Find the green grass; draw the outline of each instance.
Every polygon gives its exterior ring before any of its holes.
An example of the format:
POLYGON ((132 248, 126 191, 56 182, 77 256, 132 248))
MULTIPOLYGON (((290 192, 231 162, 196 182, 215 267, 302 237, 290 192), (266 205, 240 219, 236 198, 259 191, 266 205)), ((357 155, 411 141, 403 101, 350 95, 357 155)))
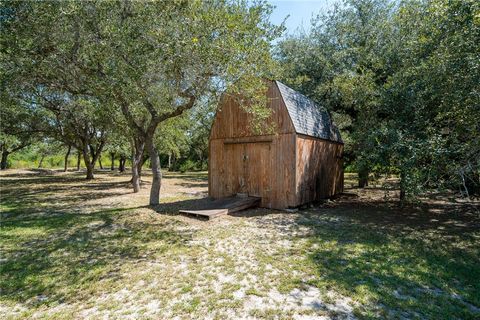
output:
POLYGON ((338 216, 344 218, 340 223, 325 224, 323 215, 302 220, 302 224, 308 225, 314 231, 307 244, 308 262, 317 276, 308 284, 321 288, 331 288, 361 303, 356 313, 367 318, 379 316, 374 307, 379 307, 381 317, 407 316, 417 318, 440 319, 474 319, 480 315, 473 312, 480 304, 480 252, 478 230, 470 234, 442 231, 435 225, 430 226, 419 219, 405 224, 405 216, 398 217, 396 223, 387 223, 381 214, 368 215, 368 211, 353 215, 349 212, 339 212, 338 216))
MULTIPOLYGON (((128 194, 127 176, 118 178, 102 173, 95 182, 86 184, 81 174, 71 173, 66 175, 14 175, 2 177, 0 248, 1 252, 0 277, 0 306, 7 311, 6 318, 81 318, 86 310, 94 310, 92 316, 99 317, 108 314, 120 317, 128 315, 140 318, 203 318, 207 315, 220 319, 247 316, 262 318, 291 318, 296 314, 337 317, 345 316, 329 309, 282 309, 284 302, 272 303, 245 309, 244 303, 250 299, 268 299, 273 291, 286 298, 295 290, 307 291, 318 287, 323 304, 335 304, 337 298, 348 299, 354 307, 353 313, 359 318, 478 319, 480 315, 480 230, 478 206, 444 203, 400 209, 393 204, 373 201, 343 202, 292 214, 258 209, 245 218, 232 217, 213 222, 204 222, 175 215, 179 207, 195 204, 195 199, 169 188, 163 204, 153 209, 139 204, 135 194, 128 194), (129 201, 105 207, 97 204, 126 194, 129 201), (234 298, 237 290, 243 290, 244 298, 234 298)), ((206 183, 206 173, 168 173, 165 180, 177 181, 173 188, 206 183)))

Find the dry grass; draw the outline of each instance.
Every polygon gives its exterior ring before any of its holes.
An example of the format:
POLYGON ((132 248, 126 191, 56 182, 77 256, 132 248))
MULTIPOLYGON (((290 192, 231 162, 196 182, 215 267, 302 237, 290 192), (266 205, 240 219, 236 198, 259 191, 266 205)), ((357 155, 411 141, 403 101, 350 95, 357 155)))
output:
POLYGON ((176 214, 179 208, 195 206, 197 199, 206 195, 206 173, 166 173, 162 189, 162 204, 155 208, 144 206, 148 201, 148 178, 140 194, 131 193, 128 174, 97 173, 97 180, 85 182, 81 173, 15 170, 0 173, 2 197, 1 264, 1 291, 0 311, 7 319, 30 318, 77 318, 214 319, 260 318, 275 319, 333 319, 376 318, 474 319, 480 317, 480 270, 479 204, 447 201, 445 196, 434 196, 408 208, 400 209, 394 200, 385 201, 383 191, 374 185, 365 190, 351 188, 340 198, 293 213, 256 209, 208 222, 176 214))

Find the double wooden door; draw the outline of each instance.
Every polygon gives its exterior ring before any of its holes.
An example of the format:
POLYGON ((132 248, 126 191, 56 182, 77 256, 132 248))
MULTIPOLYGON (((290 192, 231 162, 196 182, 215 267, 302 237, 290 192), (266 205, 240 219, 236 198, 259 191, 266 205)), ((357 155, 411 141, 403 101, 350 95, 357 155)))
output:
POLYGON ((227 161, 226 187, 230 194, 245 193, 251 196, 262 197, 262 206, 269 207, 270 203, 271 184, 272 176, 272 169, 271 142, 256 142, 254 143, 235 143, 225 144, 226 157, 227 161))

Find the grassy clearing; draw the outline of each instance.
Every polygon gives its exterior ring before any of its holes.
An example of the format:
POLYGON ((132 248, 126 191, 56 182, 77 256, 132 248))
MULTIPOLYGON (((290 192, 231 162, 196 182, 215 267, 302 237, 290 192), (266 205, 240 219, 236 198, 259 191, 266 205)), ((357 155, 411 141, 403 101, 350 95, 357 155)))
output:
POLYGON ((127 176, 102 172, 95 181, 86 183, 82 175, 74 172, 49 174, 27 171, 6 171, 1 176, 1 293, 0 312, 9 319, 28 318, 136 318, 208 318, 217 319, 249 317, 270 319, 363 318, 474 319, 480 317, 480 238, 479 207, 475 204, 445 202, 442 198, 425 199, 423 203, 400 210, 394 202, 383 202, 383 193, 374 186, 366 190, 346 190, 356 194, 294 213, 257 209, 209 222, 176 215, 178 208, 193 207, 206 192, 206 173, 183 174, 167 173, 162 189, 164 203, 156 208, 147 207, 148 187, 137 194, 130 193, 127 176))

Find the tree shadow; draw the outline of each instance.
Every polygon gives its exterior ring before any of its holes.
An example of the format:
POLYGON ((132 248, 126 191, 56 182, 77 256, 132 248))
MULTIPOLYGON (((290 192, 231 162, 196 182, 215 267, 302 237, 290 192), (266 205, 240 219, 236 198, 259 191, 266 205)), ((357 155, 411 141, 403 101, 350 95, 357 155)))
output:
POLYGON ((338 204, 328 205, 301 213, 296 220, 299 226, 308 228, 309 232, 300 237, 304 238, 309 242, 308 259, 316 268, 317 276, 308 283, 318 287, 334 288, 347 295, 358 295, 368 297, 368 303, 362 307, 364 314, 371 314, 374 310, 376 317, 387 318, 430 318, 443 319, 453 316, 464 319, 472 319, 480 315, 480 268, 480 248, 478 244, 480 225, 480 218, 477 205, 453 204, 424 204, 400 208, 397 202, 390 202, 357 200, 353 197, 342 201, 338 204))
POLYGON ((174 185, 180 186, 184 188, 206 188, 208 187, 208 183, 200 182, 185 182, 183 183, 177 183, 174 185))
POLYGON ((197 210, 205 208, 213 199, 209 197, 205 197, 203 198, 199 198, 182 200, 171 202, 165 203, 161 203, 158 205, 152 207, 157 213, 169 215, 179 215, 179 210, 197 210))
POLYGON ((155 259, 169 250, 176 250, 180 247, 186 247, 186 243, 191 240, 193 231, 189 229, 176 230, 173 222, 168 220, 146 219, 131 215, 131 211, 142 207, 100 210, 97 205, 91 207, 95 212, 85 211, 84 202, 131 193, 130 185, 126 177, 125 181, 112 182, 98 175, 98 179, 86 182, 81 174, 74 173, 62 174, 41 174, 28 172, 15 174, 11 180, 2 175, 2 195, 1 200, 2 222, 2 252, 0 270, 0 286, 2 290, 2 298, 8 301, 30 305, 57 303, 78 299, 79 295, 75 291, 88 292, 79 298, 86 297, 97 281, 122 281, 122 265, 141 263, 150 259, 155 259))
POLYGON ((15 237, 18 230, 30 230, 37 231, 45 236, 31 238, 27 241, 16 242, 16 246, 7 246, 2 255, 3 262, 0 267, 2 293, 3 299, 33 305, 67 301, 79 298, 74 289, 81 287, 88 291, 88 283, 97 279, 96 281, 109 279, 113 281, 121 280, 121 266, 128 263, 138 263, 155 257, 165 251, 185 245, 193 237, 189 231, 175 231, 165 222, 145 222, 128 219, 128 223, 118 223, 118 216, 137 208, 125 208, 99 211, 86 215, 64 213, 45 217, 22 220, 14 219, 7 219, 2 222, 3 235, 8 242, 8 237, 15 237), (147 245, 151 242, 156 244, 151 249, 147 245))
POLYGON ((106 182, 105 180, 86 181, 78 176, 70 174, 66 175, 52 175, 44 176, 32 175, 28 174, 18 174, 16 179, 2 179, 1 184, 2 184, 1 211, 2 217, 9 217, 13 215, 30 214, 41 212, 53 212, 69 208, 75 203, 80 203, 93 200, 117 196, 132 193, 129 181, 106 182))
POLYGON ((174 172, 168 172, 164 174, 162 178, 165 179, 180 179, 192 182, 203 182, 207 181, 208 177, 207 173, 202 172, 194 173, 185 173, 185 174, 174 172))

